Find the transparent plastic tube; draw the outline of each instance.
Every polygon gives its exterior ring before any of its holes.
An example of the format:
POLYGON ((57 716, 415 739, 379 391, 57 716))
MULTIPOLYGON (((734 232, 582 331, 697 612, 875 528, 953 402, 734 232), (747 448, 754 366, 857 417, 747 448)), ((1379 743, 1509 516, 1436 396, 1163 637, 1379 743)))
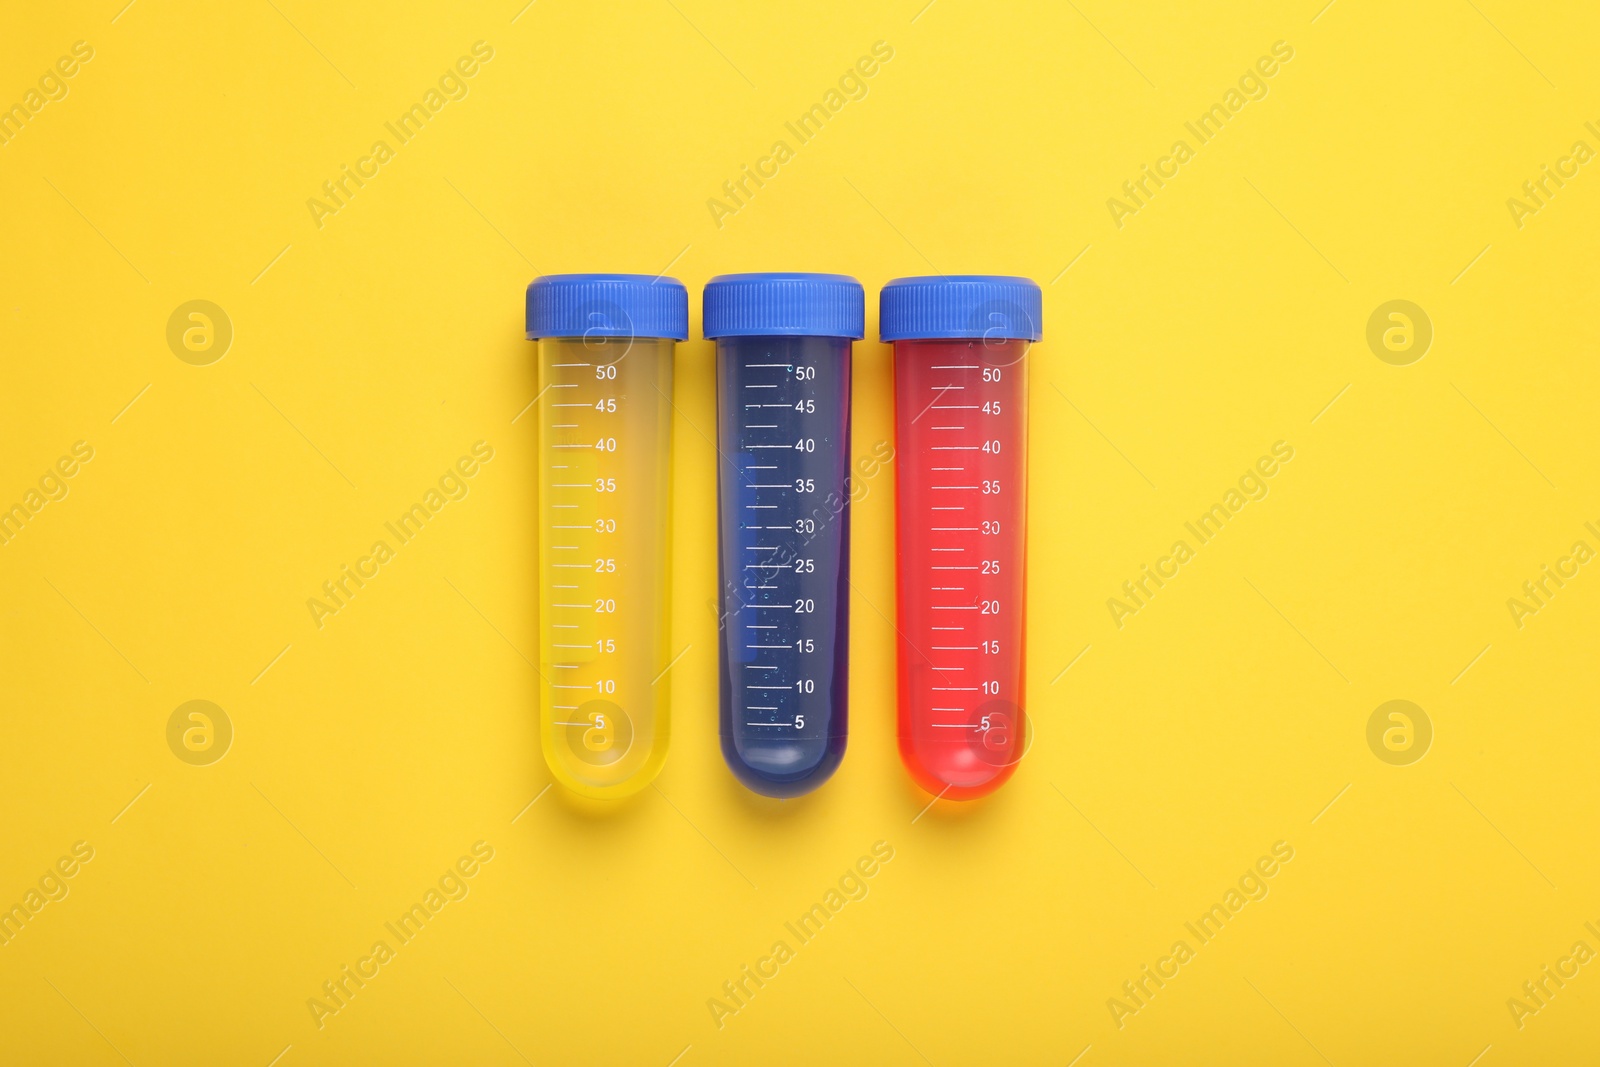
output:
POLYGON ((897 341, 894 354, 896 410, 899 646, 899 735, 903 759, 922 788, 959 800, 996 789, 1015 769, 1023 727, 1027 372, 1026 341, 897 341))
POLYGON ((898 641, 898 734, 902 759, 917 784, 933 794, 956 800, 986 795, 1009 779, 1026 750, 1025 671, 1028 351, 1039 335, 1039 289, 1027 279, 956 276, 893 281, 883 290, 882 334, 894 343, 898 641))
POLYGON ((670 689, 663 675, 670 661, 670 589, 671 441, 674 338, 687 336, 687 292, 676 282, 629 275, 567 275, 541 279, 529 288, 529 330, 538 340, 539 625, 540 731, 544 758, 556 780, 579 794, 604 799, 624 797, 650 783, 665 761, 669 738, 670 689))
POLYGON ((627 794, 649 782, 664 762, 669 736, 669 688, 655 677, 669 660, 670 448, 673 343, 669 340, 545 339, 539 343, 540 403, 540 626, 541 720, 544 751, 552 773, 574 791, 601 797, 627 794))
POLYGON ((721 677, 721 740, 726 760, 745 786, 767 795, 791 796, 814 787, 840 765, 846 744, 848 695, 849 496, 851 343, 840 338, 740 337, 718 341, 720 574, 723 591, 721 677))
POLYGON ((848 729, 849 486, 852 340, 863 337, 865 291, 854 278, 829 274, 767 273, 718 276, 705 288, 704 333, 717 341, 718 388, 720 639, 720 734, 724 758, 737 778, 755 793, 792 798, 814 789, 831 776, 843 760, 848 729))

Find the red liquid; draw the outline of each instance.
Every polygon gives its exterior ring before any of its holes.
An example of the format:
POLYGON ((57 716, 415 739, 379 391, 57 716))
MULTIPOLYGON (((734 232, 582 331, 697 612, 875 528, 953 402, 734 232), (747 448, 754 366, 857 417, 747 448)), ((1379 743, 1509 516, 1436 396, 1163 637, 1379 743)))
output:
POLYGON ((903 340, 894 345, 896 435, 899 682, 898 733, 902 759, 920 787, 951 799, 973 798, 995 790, 1010 776, 1024 751, 1024 640, 1027 341, 903 340))

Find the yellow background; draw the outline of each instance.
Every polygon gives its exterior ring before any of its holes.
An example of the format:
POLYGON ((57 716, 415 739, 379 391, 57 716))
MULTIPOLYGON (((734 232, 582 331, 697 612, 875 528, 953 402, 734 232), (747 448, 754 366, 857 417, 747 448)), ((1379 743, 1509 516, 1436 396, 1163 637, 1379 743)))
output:
MULTIPOLYGON (((1593 5, 1319 3, 1061 4, 537 0, 410 6, 109 1, 16 7, 0 40, 0 104, 18 100, 79 39, 96 54, 0 154, 0 502, 9 507, 78 439, 96 455, 0 554, 3 666, 0 905, 18 901, 76 840, 96 855, 0 954, 0 1060, 11 1063, 610 1063, 1549 1064, 1591 1057, 1600 1033, 1600 964, 1591 963, 1519 1030, 1505 1002, 1600 922, 1595 700, 1600 574, 1592 563, 1519 630, 1505 603, 1600 520, 1595 453, 1597 163, 1517 228, 1505 202, 1600 120, 1593 5), (715 272, 777 269, 852 272, 875 294, 889 277, 940 271, 1026 273, 1045 286, 1045 342, 1033 351, 1029 687, 1035 744, 1014 780, 986 802, 931 807, 901 772, 893 739, 891 468, 854 510, 852 738, 842 771, 815 795, 782 805, 741 791, 715 741, 713 349, 698 337, 700 286, 715 272), (694 335, 677 353, 673 751, 656 787, 601 815, 550 791, 535 732, 535 444, 533 347, 522 339, 523 287, 537 272, 669 270, 690 285, 694 335), (479 439, 496 450, 471 487, 319 631, 304 604, 479 439), (319 1030, 306 1004, 480 839, 496 850, 470 887, 319 1030), (1296 458, 1121 630, 1105 604, 1280 439, 1296 458), (1295 58, 1137 215, 1115 226, 1105 204, 1281 39, 1295 58), (1280 839, 1296 858, 1120 1030, 1107 1003, 1280 839), (306 204, 480 39, 495 58, 339 212, 316 227, 306 204), (706 1006, 879 840, 895 858, 721 1030, 706 1006), (720 229, 705 204, 882 39, 895 58, 720 229), (1419 363, 1390 367, 1365 344, 1368 315, 1397 297, 1425 308, 1436 336, 1419 363), (1391 767, 1366 746, 1367 717, 1389 699, 1416 701, 1436 731, 1421 762, 1391 767), (192 298, 224 307, 236 336, 220 362, 192 367, 167 348, 167 317, 192 298), (167 718, 193 698, 222 706, 236 733, 220 763, 190 767, 167 748, 167 718)), ((856 347, 856 452, 891 435, 888 349, 869 340, 856 347)))

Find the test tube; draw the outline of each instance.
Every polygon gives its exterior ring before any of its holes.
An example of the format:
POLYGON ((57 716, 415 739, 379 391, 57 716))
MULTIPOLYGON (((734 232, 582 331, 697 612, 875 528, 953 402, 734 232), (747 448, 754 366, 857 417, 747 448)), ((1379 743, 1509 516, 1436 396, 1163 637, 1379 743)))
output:
POLYGON ((1029 279, 997 276, 950 276, 895 279, 881 290, 880 337, 894 346, 898 627, 898 737, 902 760, 921 788, 952 800, 986 795, 1008 780, 1025 750, 1025 559, 1027 446, 1027 353, 1041 336, 1042 290, 1029 279))
POLYGON ((719 450, 720 734, 724 757, 738 780, 756 793, 790 798, 814 789, 832 774, 843 758, 847 735, 848 669, 850 400, 852 342, 864 335, 864 290, 854 278, 831 274, 767 273, 718 276, 704 291, 704 334, 716 340, 719 450))
POLYGON ((649 784, 664 762, 669 740, 669 686, 661 675, 669 661, 670 471, 674 342, 688 338, 687 290, 673 278, 621 274, 544 275, 528 286, 526 297, 526 337, 537 341, 538 378, 540 735, 544 757, 555 779, 579 794, 607 800, 625 796, 649 784))

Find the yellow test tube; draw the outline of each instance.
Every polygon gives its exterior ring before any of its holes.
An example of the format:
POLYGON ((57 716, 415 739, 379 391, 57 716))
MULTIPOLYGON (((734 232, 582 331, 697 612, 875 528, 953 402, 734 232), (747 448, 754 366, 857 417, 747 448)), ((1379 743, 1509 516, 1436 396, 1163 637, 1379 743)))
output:
POLYGON ((619 799, 648 785, 664 764, 670 733, 670 697, 665 672, 670 662, 670 472, 674 344, 688 337, 687 290, 678 280, 644 275, 583 274, 542 276, 527 289, 527 337, 538 342, 540 731, 544 757, 554 778, 576 793, 599 799, 619 799))

